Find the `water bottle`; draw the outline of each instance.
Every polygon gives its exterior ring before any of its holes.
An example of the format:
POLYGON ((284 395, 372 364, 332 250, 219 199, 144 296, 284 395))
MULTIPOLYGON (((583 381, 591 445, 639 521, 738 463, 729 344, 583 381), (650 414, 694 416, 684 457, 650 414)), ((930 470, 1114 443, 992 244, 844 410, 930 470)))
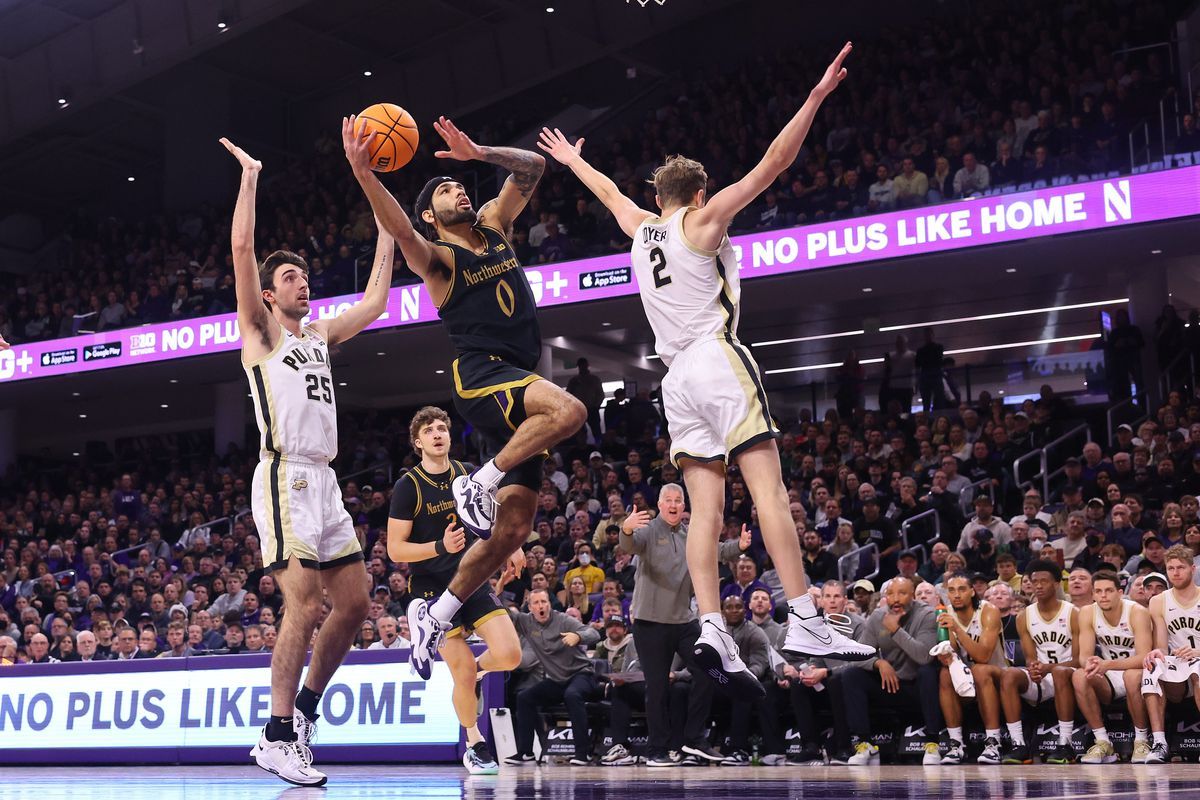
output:
POLYGON ((942 627, 940 623, 942 616, 947 613, 947 610, 943 604, 939 604, 936 613, 936 620, 938 624, 937 633, 938 631, 938 641, 941 642, 948 641, 950 637, 950 633, 949 628, 942 627))

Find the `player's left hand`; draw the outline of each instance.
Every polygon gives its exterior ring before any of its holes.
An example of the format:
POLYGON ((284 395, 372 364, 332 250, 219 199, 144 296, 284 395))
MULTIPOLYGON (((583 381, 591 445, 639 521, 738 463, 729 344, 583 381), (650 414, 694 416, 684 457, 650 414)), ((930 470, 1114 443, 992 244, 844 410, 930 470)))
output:
POLYGON ((1105 672, 1103 660, 1098 656, 1093 655, 1088 658, 1085 663, 1084 668, 1085 675, 1090 678, 1100 676, 1105 672))
POLYGON ((747 525, 743 524, 739 539, 739 549, 744 552, 750 548, 752 541, 752 533, 747 525))
POLYGON ((839 53, 827 68, 822 78, 814 88, 813 92, 821 97, 825 97, 832 93, 847 75, 847 71, 843 66, 843 62, 853 49, 852 42, 847 42, 839 53))
POLYGON ((547 127, 543 127, 538 144, 539 148, 543 150, 560 163, 568 166, 574 161, 581 157, 581 149, 585 140, 581 136, 573 146, 564 134, 557 127, 552 131, 547 127))
POLYGON ((434 124, 435 131, 441 136, 449 150, 437 150, 434 154, 436 158, 451 159, 463 161, 477 160, 481 158, 482 150, 470 137, 457 128, 455 124, 445 116, 441 116, 434 124))
POLYGON ((570 647, 574 647, 580 644, 581 640, 580 636, 576 633, 572 632, 565 632, 561 634, 561 638, 565 646, 570 647))
POLYGON ((0 335, 0 351, 8 350, 12 346, 0 335))

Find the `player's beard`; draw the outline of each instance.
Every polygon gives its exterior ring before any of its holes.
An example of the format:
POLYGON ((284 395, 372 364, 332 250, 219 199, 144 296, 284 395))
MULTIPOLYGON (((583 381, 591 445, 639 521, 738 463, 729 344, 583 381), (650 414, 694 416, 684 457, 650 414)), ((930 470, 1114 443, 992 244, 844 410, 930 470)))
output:
POLYGON ((303 320, 309 313, 310 307, 298 300, 288 306, 279 305, 279 311, 286 317, 298 321, 303 320))
POLYGON ((448 228, 456 225, 467 224, 473 226, 478 222, 478 215, 474 208, 461 208, 456 206, 450 209, 441 211, 435 211, 436 220, 439 226, 443 228, 448 228))

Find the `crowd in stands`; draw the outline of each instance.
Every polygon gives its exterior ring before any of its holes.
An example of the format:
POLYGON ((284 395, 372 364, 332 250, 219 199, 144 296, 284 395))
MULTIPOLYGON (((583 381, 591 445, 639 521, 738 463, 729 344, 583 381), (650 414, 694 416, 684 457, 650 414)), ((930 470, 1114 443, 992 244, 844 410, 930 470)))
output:
MULTIPOLYGON (((824 105, 797 163, 734 224, 741 231, 759 230, 933 203, 1007 187, 1129 169, 1126 135, 1131 125, 1152 114, 1173 81, 1161 49, 1122 53, 1123 48, 1165 41, 1180 1, 1166 0, 1130 4, 1111 0, 1093 3, 984 0, 967 13, 941 13, 935 26, 924 22, 894 29, 856 48, 847 85, 824 105)), ((0 336, 15 343, 232 311, 235 302, 228 232, 230 208, 205 207, 132 220, 73 218, 68 228, 66 264, 61 272, 0 276, 0 336)), ((701 159, 707 167, 711 192, 736 180, 754 164, 825 65, 828 47, 808 46, 742 64, 734 72, 715 70, 679 80, 676 98, 654 110, 648 118, 591 141, 588 157, 642 207, 655 208, 653 192, 644 181, 667 153, 679 152, 701 159)), ((322 137, 307 156, 284 167, 268 163, 257 209, 262 252, 287 247, 309 260, 311 292, 317 298, 356 291, 356 262, 374 251, 374 221, 332 137, 322 137)), ((625 249, 628 243, 611 216, 566 171, 548 172, 511 235, 522 263, 553 262, 625 249)), ((410 166, 387 177, 399 201, 410 206, 426 177, 454 167, 430 157, 428 142, 410 166)), ((518 132, 510 120, 472 131, 481 143, 506 143, 518 132)), ((1179 148, 1200 149, 1192 116, 1186 115, 1179 148)), ((475 164, 466 184, 478 195, 492 180, 475 164)), ((407 271, 398 271, 397 281, 415 280, 407 271)))
MULTIPOLYGON (((1200 399, 1178 390, 1138 428, 1119 426, 1112 443, 1088 442, 1070 459, 1049 497, 1013 479, 1011 464, 1071 425, 1077 410, 1046 387, 1040 398, 1009 406, 986 395, 947 409, 945 399, 921 398, 929 409, 904 414, 904 403, 887 403, 885 410, 829 410, 818 420, 806 409, 784 423, 779 449, 796 531, 819 608, 859 623, 878 608, 888 589, 910 585, 909 608, 932 608, 945 602, 945 581, 965 572, 975 593, 1002 611, 1008 659, 1020 662, 1013 621, 1033 596, 1026 566, 1046 557, 1063 566, 1066 594, 1075 605, 1090 602, 1090 573, 1105 568, 1118 571, 1130 597, 1147 603, 1169 547, 1180 544, 1200 553, 1200 399), (879 562, 855 549, 874 544, 879 562)), ((247 490, 255 457, 236 449, 218 455, 204 449, 202 433, 118 442, 116 454, 92 453, 85 466, 25 463, 0 490, 0 664, 270 652, 286 607, 272 575, 264 572, 247 490)), ((622 528, 636 510, 656 514, 664 487, 681 482, 660 410, 645 391, 630 399, 620 393, 595 409, 602 422, 598 441, 587 426, 559 447, 546 465, 524 573, 493 578, 495 591, 512 611, 527 611, 541 589, 549 608, 579 622, 596 699, 635 669, 628 631, 639 562, 622 543, 622 528)), ((718 700, 713 711, 732 763, 745 763, 754 720, 770 763, 784 763, 778 731, 812 724, 811 712, 790 689, 817 684, 832 671, 856 667, 774 658, 786 613, 780 582, 763 544, 752 499, 735 468, 728 471, 722 594, 725 616, 748 664, 781 702, 744 708, 718 700)), ((390 480, 416 462, 406 437, 408 413, 371 411, 343 416, 337 473, 348 477, 343 498, 364 544, 372 601, 354 646, 375 649, 407 647, 408 565, 388 562, 386 541, 390 480)), ((541 674, 536 651, 510 679, 511 698, 541 674)), ((599 403, 583 370, 571 386, 590 407, 599 403)), ((453 455, 472 461, 473 441, 460 436, 453 455)), ((927 689, 915 660, 901 677, 927 689)), ((678 686, 693 679, 681 667, 678 686)), ((851 714, 851 727, 871 724, 851 714)))

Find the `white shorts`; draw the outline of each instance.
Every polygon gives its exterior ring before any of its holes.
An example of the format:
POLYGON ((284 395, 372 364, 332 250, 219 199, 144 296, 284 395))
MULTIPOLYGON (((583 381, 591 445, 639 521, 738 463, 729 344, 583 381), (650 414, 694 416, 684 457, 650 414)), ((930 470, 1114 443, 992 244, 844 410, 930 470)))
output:
POLYGON ((1105 678, 1109 684, 1113 692, 1113 702, 1125 699, 1127 695, 1127 691, 1124 678, 1125 670, 1110 670, 1105 673, 1105 678))
POLYGON ((1026 675, 1028 679, 1028 684, 1026 688, 1021 694, 1022 699, 1035 706, 1053 699, 1055 695, 1055 689, 1052 675, 1047 673, 1040 682, 1034 682, 1025 668, 1020 668, 1026 675))
POLYGON ((269 571, 284 566, 294 554, 304 567, 323 569, 363 560, 363 553, 352 520, 344 506, 335 473, 327 464, 275 457, 260 460, 255 470, 252 489, 252 511, 261 542, 264 568, 269 571))
POLYGON ((1191 677, 1196 674, 1196 664, 1175 656, 1166 656, 1164 660, 1164 668, 1159 680, 1163 683, 1173 683, 1190 682, 1191 677))
POLYGON ((779 433, 771 418, 759 370, 748 349, 735 339, 714 338, 694 343, 676 356, 662 384, 662 396, 671 436, 671 459, 677 466, 680 458, 690 458, 701 462, 732 461, 742 452, 753 445, 777 437, 779 433))

